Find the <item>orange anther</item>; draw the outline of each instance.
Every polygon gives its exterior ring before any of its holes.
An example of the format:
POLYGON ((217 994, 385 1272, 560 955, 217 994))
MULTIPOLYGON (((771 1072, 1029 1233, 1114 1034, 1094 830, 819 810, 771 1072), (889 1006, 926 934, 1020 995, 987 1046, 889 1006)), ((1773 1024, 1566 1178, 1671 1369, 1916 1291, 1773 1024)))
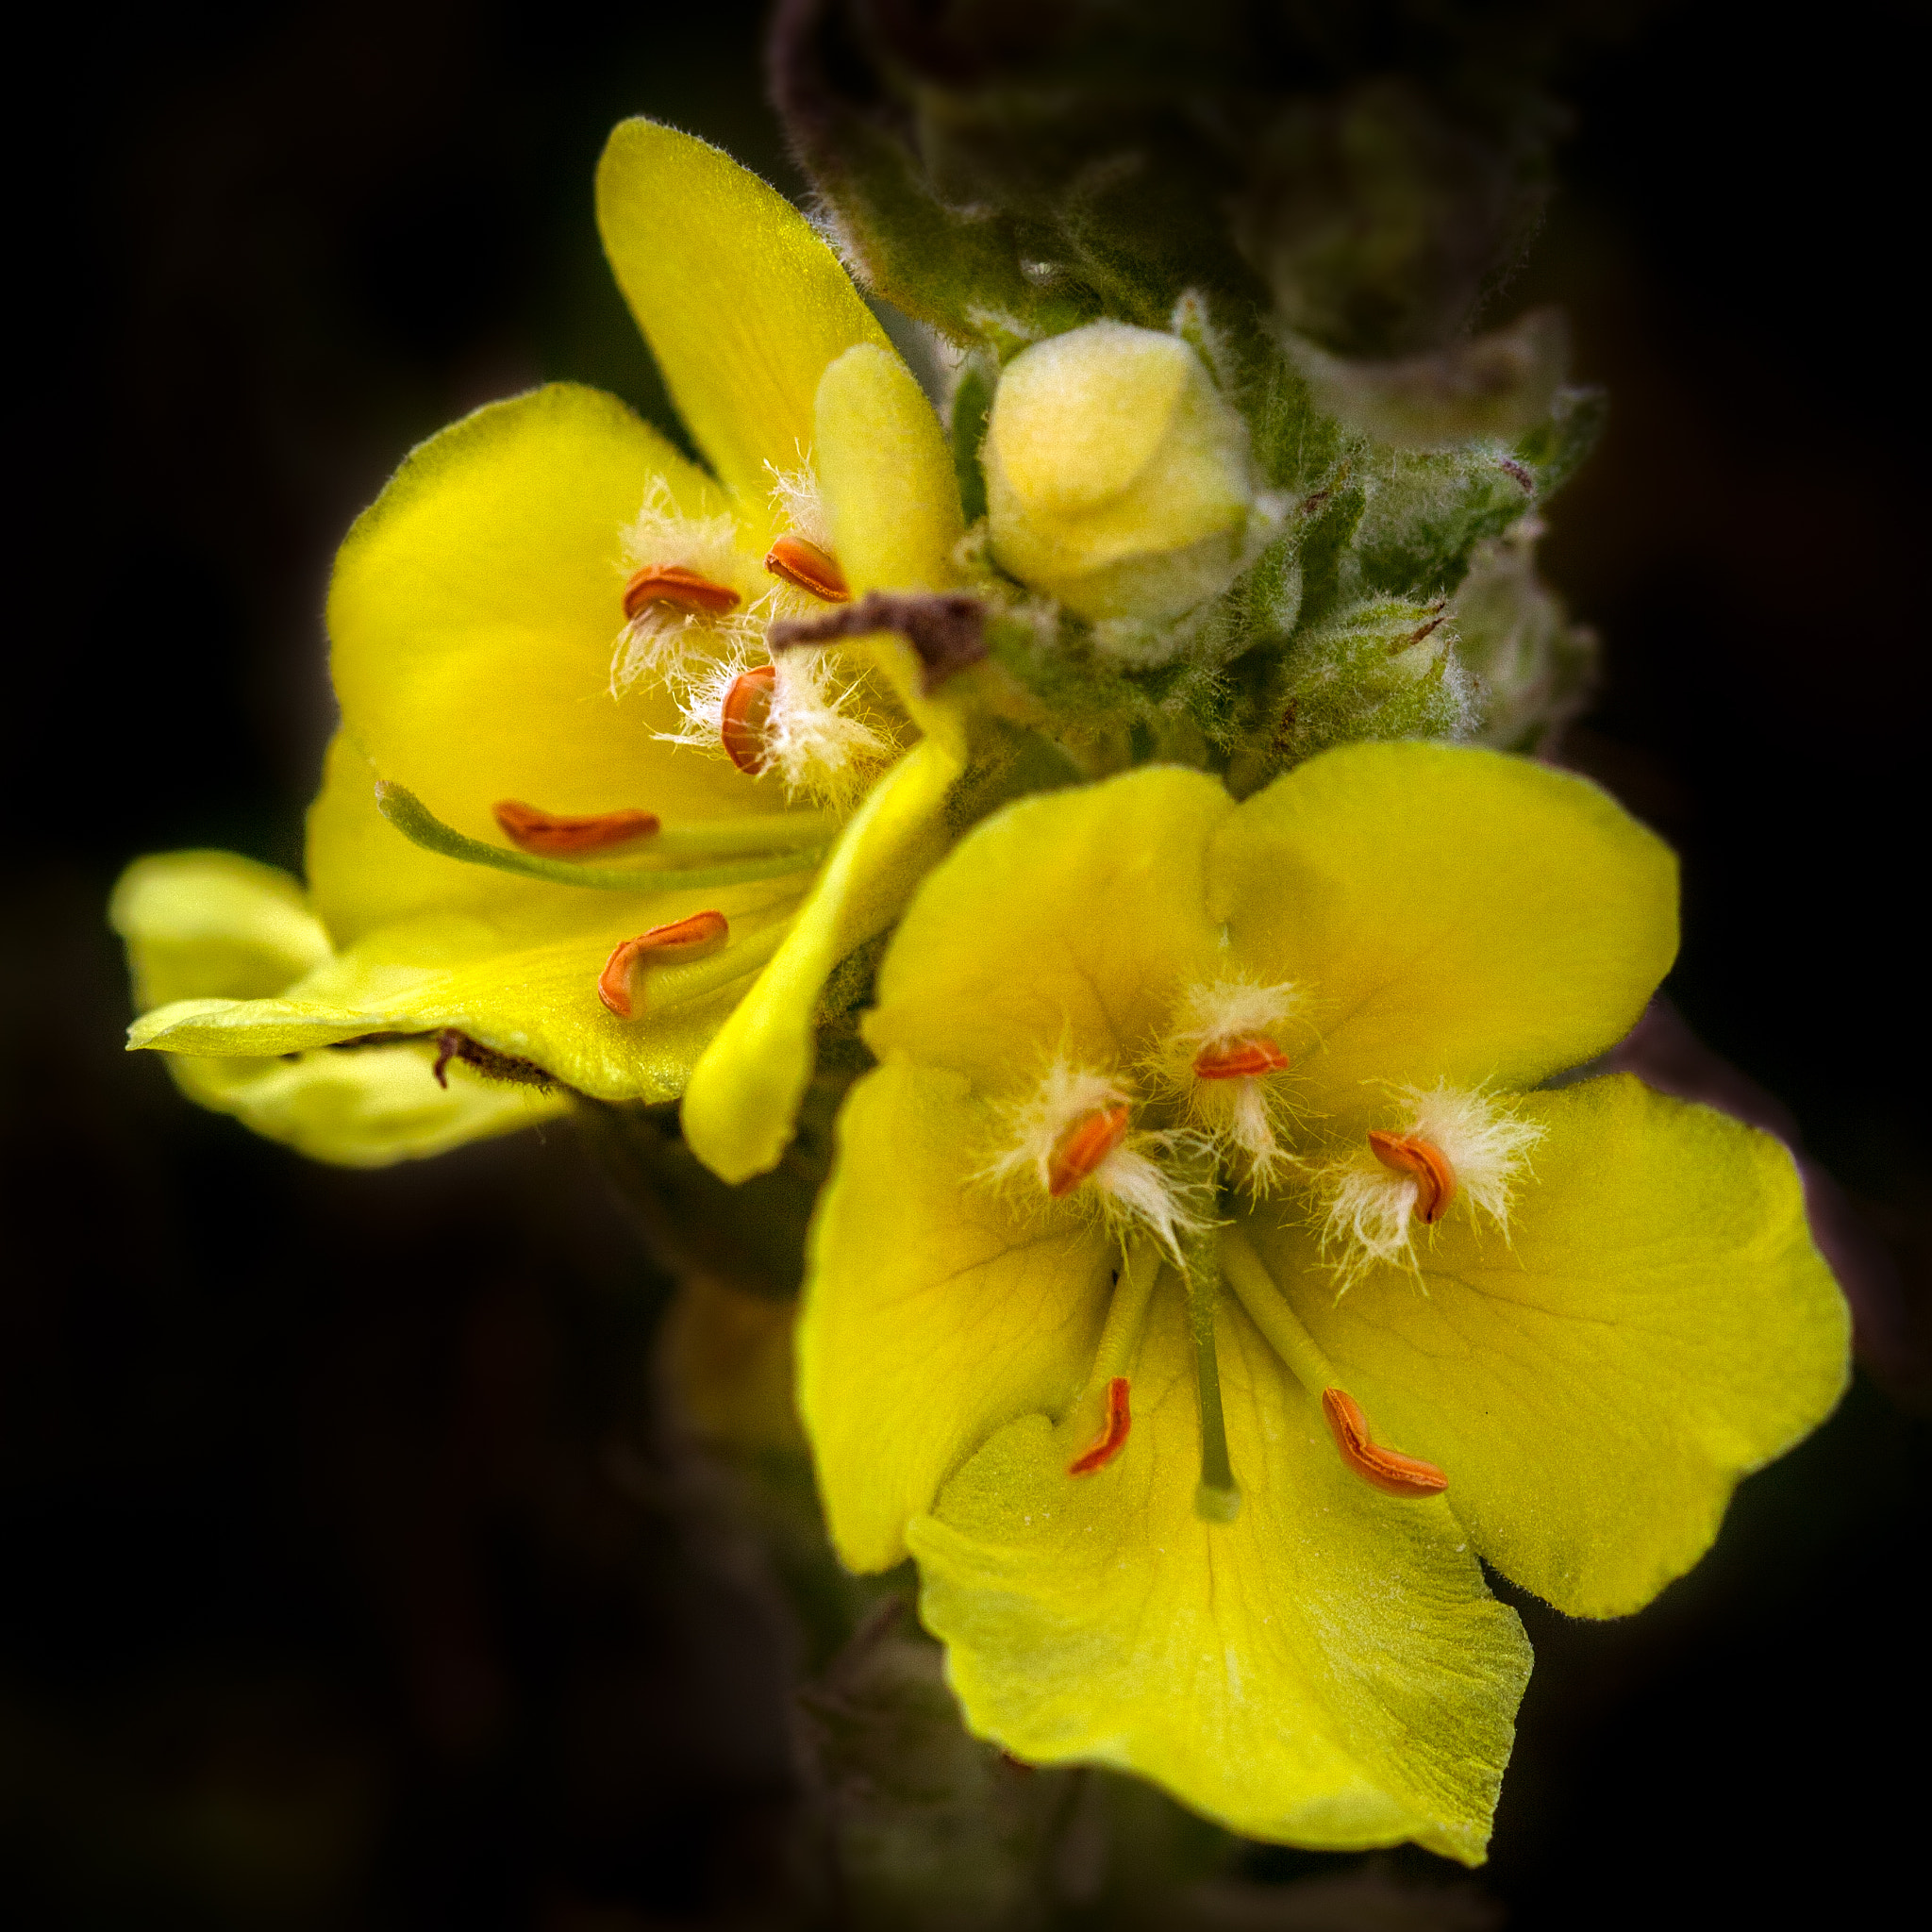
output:
POLYGON ((1436 1465, 1373 1443, 1363 1411, 1349 1394, 1338 1388, 1324 1389, 1322 1399, 1324 1415, 1343 1461, 1356 1474, 1384 1492, 1405 1499, 1419 1500, 1442 1492, 1449 1486, 1445 1474, 1436 1465))
POLYGON ((741 674, 728 689, 721 706, 720 731, 724 750, 740 771, 755 775, 764 770, 770 761, 766 731, 775 681, 775 667, 766 663, 741 674))
POLYGON ((850 590, 837 560, 816 545, 793 533, 778 537, 765 558, 765 567, 769 573, 822 600, 832 603, 845 603, 851 600, 850 590))
POLYGON ((681 963, 707 956, 724 946, 728 937, 728 923, 724 914, 714 910, 703 910, 677 921, 656 926, 638 936, 620 942, 610 954, 597 982, 598 996, 609 1011, 625 1020, 633 1017, 638 1008, 636 974, 647 965, 681 963))
POLYGON ((655 815, 635 808, 592 815, 556 815, 517 800, 503 800, 492 806, 492 813, 501 829, 518 848, 538 854, 569 855, 626 843, 658 832, 660 820, 655 815))
POLYGON ((735 608, 741 600, 739 591, 711 580, 681 565, 650 565, 638 570, 626 582, 622 605, 625 620, 635 620, 650 603, 663 603, 697 615, 722 615, 735 608))
POLYGON ((1096 1170, 1124 1139, 1131 1108, 1123 1104, 1088 1114, 1061 1136, 1051 1156, 1048 1168, 1048 1192, 1053 1199, 1060 1199, 1096 1170))
POLYGON ((1193 1058, 1192 1071, 1198 1079, 1213 1081, 1260 1076, 1286 1070, 1291 1062, 1274 1041, 1263 1036, 1248 1036, 1223 1045, 1205 1048, 1193 1058))
POLYGON ((1447 1212, 1456 1193, 1455 1174, 1444 1155, 1433 1143, 1415 1138, 1371 1130, 1367 1136, 1371 1152, 1385 1168, 1410 1176, 1417 1182, 1418 1191, 1413 1212, 1424 1224, 1435 1224, 1447 1212))
POLYGON ((1068 1465, 1068 1474, 1076 1476, 1093 1473, 1113 1459, 1125 1444, 1131 1426, 1128 1377, 1117 1376, 1110 1379, 1107 1392, 1107 1413, 1102 1434, 1097 1441, 1068 1465))

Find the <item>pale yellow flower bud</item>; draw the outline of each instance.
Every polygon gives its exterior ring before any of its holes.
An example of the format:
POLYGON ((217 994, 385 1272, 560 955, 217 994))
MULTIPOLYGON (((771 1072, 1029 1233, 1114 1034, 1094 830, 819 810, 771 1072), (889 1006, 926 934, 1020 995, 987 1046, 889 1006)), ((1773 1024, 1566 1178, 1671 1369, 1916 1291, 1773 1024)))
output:
POLYGON ((1197 351, 1176 336, 1102 320, 1028 347, 1004 370, 993 401, 984 450, 992 555, 1003 569, 1089 619, 1172 617, 1224 589, 1241 567, 1255 493, 1245 424, 1220 393, 1197 351))

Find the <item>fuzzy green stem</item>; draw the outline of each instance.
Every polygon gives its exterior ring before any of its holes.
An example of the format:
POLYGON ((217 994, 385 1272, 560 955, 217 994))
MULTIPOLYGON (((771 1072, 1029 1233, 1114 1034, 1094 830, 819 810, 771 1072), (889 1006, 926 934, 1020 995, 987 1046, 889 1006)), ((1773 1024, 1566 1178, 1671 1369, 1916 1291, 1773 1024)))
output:
POLYGON ((837 824, 824 814, 797 814, 795 829, 788 815, 767 816, 654 834, 653 850, 672 858, 682 854, 724 856, 733 852, 758 851, 771 855, 710 867, 659 865, 647 868, 593 866, 542 858, 475 840, 438 820, 407 788, 386 781, 375 784, 376 804, 383 816, 412 843, 438 855, 553 883, 633 893, 716 888, 782 876, 814 868, 824 857, 837 824), (793 849, 773 851, 790 841, 793 849))
POLYGON ((1200 1478, 1195 1494, 1195 1512, 1204 1522, 1231 1524, 1239 1514, 1241 1497, 1230 1465, 1218 1366, 1216 1326, 1220 1274, 1219 1253, 1212 1230, 1206 1230, 1187 1244, 1185 1274, 1197 1375, 1202 1441, 1200 1478))

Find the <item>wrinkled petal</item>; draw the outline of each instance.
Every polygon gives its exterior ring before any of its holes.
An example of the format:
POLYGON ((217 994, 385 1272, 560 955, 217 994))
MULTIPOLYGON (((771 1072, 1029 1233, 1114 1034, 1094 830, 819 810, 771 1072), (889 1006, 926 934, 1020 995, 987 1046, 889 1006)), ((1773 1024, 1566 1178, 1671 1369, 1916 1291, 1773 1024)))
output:
POLYGON ((1337 1133, 1356 1130, 1386 1083, 1531 1086, 1606 1049, 1629 1030, 1675 955, 1676 866, 1667 847, 1587 780, 1497 753, 1416 742, 1356 744, 1316 758, 1243 803, 1217 839, 1209 866, 1214 914, 1227 923, 1231 958, 1267 980, 1295 980, 1309 989, 1324 1047, 1299 1069, 1308 1105, 1337 1133))
POLYGON ((165 1062, 184 1094, 209 1109, 232 1115, 258 1135, 288 1145, 311 1159, 364 1169, 437 1155, 469 1142, 520 1130, 567 1111, 567 1094, 486 1082, 456 1060, 445 1069, 446 1090, 431 1076, 435 1050, 427 1044, 402 1043, 344 1051, 324 1048, 296 1058, 207 1058, 169 1054, 165 1062))
POLYGON ((1449 1475, 1447 1497, 1481 1556, 1569 1614, 1608 1617, 1639 1608, 1708 1548, 1737 1479, 1790 1448, 1833 1408, 1848 1374, 1848 1319, 1842 1297, 1811 1242, 1792 1158, 1780 1143, 1713 1110, 1670 1099, 1621 1075, 1524 1099, 1520 1109, 1547 1127, 1506 1239, 1453 1212, 1420 1247, 1424 1283, 1394 1268, 1377 1269, 1338 1300, 1304 1227, 1257 1225, 1257 1246, 1383 1439, 1440 1465, 1449 1475))
MULTIPOLYGON (((491 807, 509 797, 560 812, 643 808, 674 821, 775 808, 771 792, 729 765, 654 740, 652 732, 676 728, 676 707, 661 687, 611 695, 610 660, 624 622, 621 531, 636 517, 653 477, 665 478, 680 507, 701 515, 722 508, 716 489, 619 401, 590 389, 558 384, 477 411, 419 446, 352 529, 338 556, 328 601, 331 667, 346 734, 380 777, 408 786, 440 820, 471 836, 502 843, 491 807)), ((361 928, 372 922, 343 867, 328 891, 325 917, 361 928)), ((470 880, 461 890, 489 896, 503 888, 470 880)))
POLYGON ((286 873, 224 851, 192 851, 148 857, 131 864, 118 882, 109 906, 109 924, 127 944, 138 1008, 142 1011, 185 997, 245 998, 277 992, 331 957, 329 936, 308 908, 300 883, 286 873))
POLYGON ((924 883, 902 922, 879 974, 877 1006, 865 1024, 866 1039, 882 1058, 894 1053, 965 1074, 980 1091, 1011 1094, 1035 1081, 1056 1051, 1080 1065, 1126 1071, 1169 1022, 1180 985, 1211 970, 1220 958, 1218 931, 1208 911, 1206 864, 1210 839, 1234 808, 1217 781, 1175 767, 1147 767, 1082 790, 1028 797, 1004 808, 969 834, 924 883))
POLYGON ((532 1061, 565 1084, 604 1099, 675 1099, 706 1043, 769 953, 796 902, 767 886, 732 888, 729 893, 677 891, 647 899, 557 887, 557 901, 492 915, 442 913, 377 929, 275 997, 242 1002, 187 998, 146 1014, 129 1033, 132 1044, 197 1055, 279 1055, 378 1032, 414 1032, 454 1027, 499 1052, 532 1061), (744 974, 719 984, 732 951, 694 964, 664 967, 650 973, 640 1015, 625 1021, 606 1010, 596 993, 597 976, 619 941, 725 899, 736 899, 730 927, 744 974))
POLYGON ((1292 1383, 1238 1307, 1224 1304, 1219 1348, 1231 1455, 1244 1502, 1234 1524, 1207 1525, 1192 1511, 1201 1437, 1181 1296, 1158 1296, 1131 1376, 1133 1424, 1125 1448, 1098 1473, 1071 1478, 1044 1416, 1026 1416, 990 1440, 908 1534, 923 1573, 922 1620, 948 1644, 948 1674, 972 1728, 1027 1762, 1092 1761, 1141 1774, 1245 1836, 1341 1850, 1410 1840, 1472 1864, 1481 1857, 1531 1657, 1515 1615, 1489 1597, 1466 1536, 1442 1504, 1397 1502, 1344 1473, 1313 1401, 1292 1383))
POLYGON ((827 365, 857 343, 890 351, 886 338, 832 252, 788 202, 731 158, 699 140, 646 120, 632 118, 614 129, 598 168, 596 217, 608 257, 683 421, 727 490, 745 507, 765 502, 772 481, 766 465, 787 472, 802 466, 812 447, 814 393, 827 365))
POLYGON ((857 1571, 886 1569, 904 1557, 907 1520, 930 1507, 942 1481, 998 1427, 1031 1409, 1064 1407, 1081 1389, 1099 1339, 1117 1244, 1070 1208, 1030 1224, 991 1186, 967 1179, 992 1151, 997 1126, 958 1076, 896 1064, 877 1069, 856 1085, 840 1116, 838 1162, 814 1218, 808 1284, 799 1330, 799 1405, 815 1454, 830 1535, 843 1561, 857 1571))

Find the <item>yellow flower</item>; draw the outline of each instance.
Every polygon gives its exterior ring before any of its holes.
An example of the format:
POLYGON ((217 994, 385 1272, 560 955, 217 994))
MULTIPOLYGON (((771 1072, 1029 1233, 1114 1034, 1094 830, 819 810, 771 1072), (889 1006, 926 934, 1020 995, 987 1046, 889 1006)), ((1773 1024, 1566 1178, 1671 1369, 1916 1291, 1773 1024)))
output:
POLYGON ((801 1403, 837 1547, 857 1570, 919 1558, 924 1607, 972 1727, 1026 1761, 1092 1760, 1142 1774, 1245 1835, 1336 1849, 1410 1840, 1471 1862, 1480 1858, 1530 1656, 1516 1618, 1485 1590, 1478 1558, 1577 1616, 1633 1611, 1707 1549, 1737 1478, 1788 1447, 1830 1410, 1846 1375, 1846 1310, 1809 1239, 1790 1158, 1768 1137, 1619 1077, 1544 1087, 1611 1045, 1639 1015, 1675 951, 1675 876, 1669 852, 1586 782, 1489 752, 1398 742, 1326 753, 1237 807, 1209 777, 1162 767, 1011 806, 966 837, 921 889, 888 950, 867 1034, 882 1063, 851 1091, 818 1221, 800 1336, 801 1403))
MULTIPOLYGON (((516 1063, 595 1097, 667 1101, 692 1086, 692 1144, 734 1177, 776 1160, 811 1068, 814 1007, 831 967, 890 922, 919 873, 944 845, 940 808, 963 762, 963 731, 942 704, 925 701, 908 647, 892 640, 774 653, 769 625, 884 590, 945 590, 960 525, 957 483, 940 423, 830 252, 791 207, 721 152, 670 129, 635 120, 615 130, 597 175, 599 227, 620 283, 710 475, 609 395, 563 383, 480 409, 415 450, 341 548, 328 598, 331 669, 343 717, 309 821, 305 942, 242 986, 224 980, 217 934, 201 967, 180 947, 131 1043, 252 1073, 274 1060, 292 1096, 277 1117, 239 1108, 251 1123, 325 1158, 367 1161, 513 1124, 525 1101, 453 1115, 420 1146, 370 1139, 316 1114, 317 1069, 341 1081, 349 1040, 458 1032, 485 1067, 516 1063)), ((153 859, 122 911, 132 942, 149 921, 195 927, 207 866, 153 859)), ((391 1078, 430 1084, 428 1041, 390 1056, 391 1078)))

